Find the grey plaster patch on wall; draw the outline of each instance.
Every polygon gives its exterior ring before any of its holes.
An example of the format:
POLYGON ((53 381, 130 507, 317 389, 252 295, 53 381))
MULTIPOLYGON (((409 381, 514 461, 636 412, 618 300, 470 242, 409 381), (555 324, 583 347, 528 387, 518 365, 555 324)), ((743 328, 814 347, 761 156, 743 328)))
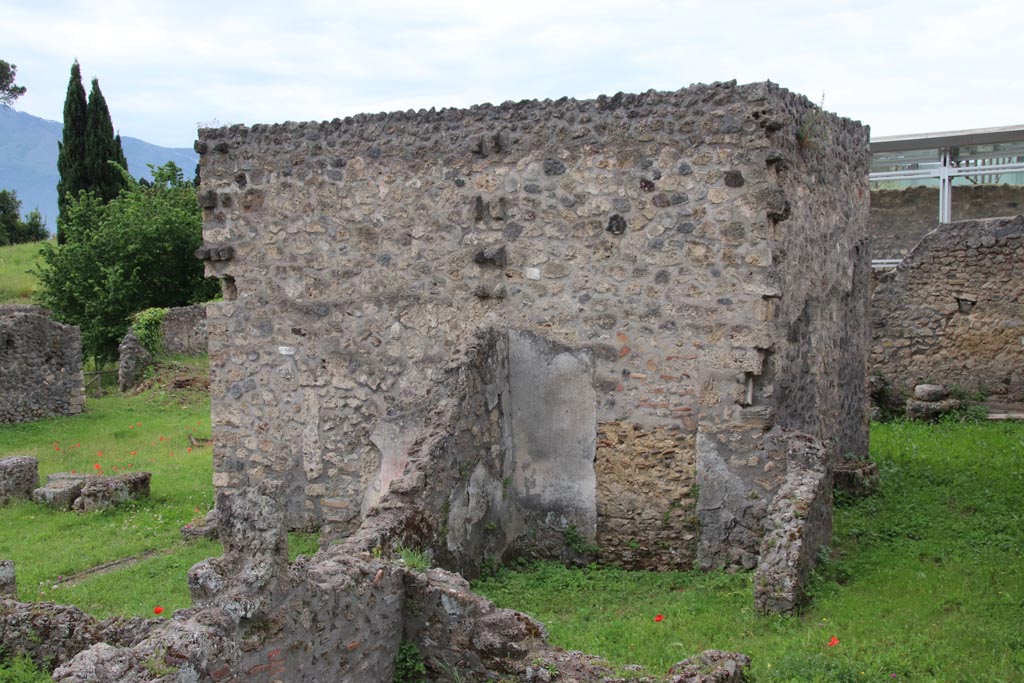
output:
POLYGON ((510 446, 515 464, 513 485, 519 509, 528 519, 528 523, 548 531, 563 530, 571 526, 592 543, 596 534, 596 518, 594 465, 596 425, 596 395, 593 384, 593 362, 586 352, 574 350, 524 331, 509 331, 510 446))

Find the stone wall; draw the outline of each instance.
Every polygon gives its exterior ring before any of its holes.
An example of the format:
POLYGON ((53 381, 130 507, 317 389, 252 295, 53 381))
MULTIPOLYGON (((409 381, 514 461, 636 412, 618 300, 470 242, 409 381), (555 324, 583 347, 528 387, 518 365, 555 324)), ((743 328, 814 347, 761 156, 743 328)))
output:
POLYGON ((78 328, 53 321, 48 310, 33 306, 17 305, 0 305, 0 423, 10 423, 36 420, 57 415, 77 414, 83 410, 85 400, 80 332, 78 328))
POLYGON ((754 566, 768 503, 785 470, 764 447, 763 434, 778 422, 830 442, 833 451, 866 456, 866 405, 861 405, 865 353, 867 134, 859 124, 816 112, 810 101, 771 84, 723 83, 664 93, 481 106, 468 109, 363 115, 333 122, 228 128, 200 131, 206 272, 223 280, 225 301, 209 305, 215 487, 230 493, 270 479, 284 484, 290 527, 330 526, 339 536, 354 532, 411 449, 432 433, 432 390, 460 344, 489 328, 507 348, 509 391, 494 428, 480 409, 478 431, 495 454, 469 495, 495 496, 497 480, 529 528, 518 538, 573 536, 583 551, 597 543, 611 560, 634 566, 691 566, 699 554, 701 566, 754 566), (797 140, 808 116, 818 121, 815 140, 797 140), (558 352, 522 357, 518 351, 544 347, 558 352))
MULTIPOLYGON (((872 190, 871 195, 871 207, 869 218, 872 258, 884 259, 901 258, 910 252, 923 236, 936 227, 939 209, 938 187, 912 187, 901 190, 872 190)), ((1018 215, 1024 205, 1024 185, 961 185, 959 180, 953 191, 951 204, 953 221, 1018 215)))
POLYGON ((166 353, 188 355, 199 355, 207 353, 207 330, 205 305, 194 305, 183 307, 173 307, 168 309, 162 322, 161 329, 163 348, 166 353))
POLYGON ((873 293, 871 309, 873 335, 870 362, 871 373, 883 376, 897 393, 907 397, 917 384, 939 383, 973 392, 981 391, 993 398, 1008 401, 1024 401, 1024 221, 1024 217, 971 221, 942 225, 927 234, 896 269, 881 276, 873 293))

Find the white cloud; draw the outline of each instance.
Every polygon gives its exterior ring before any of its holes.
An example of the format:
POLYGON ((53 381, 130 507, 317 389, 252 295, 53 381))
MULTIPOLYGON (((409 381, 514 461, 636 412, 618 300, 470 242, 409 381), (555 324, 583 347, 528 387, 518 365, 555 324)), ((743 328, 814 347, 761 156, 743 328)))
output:
POLYGON ((568 96, 587 97, 624 90, 675 89, 697 81, 770 79, 819 101, 824 90, 826 108, 871 124, 876 135, 1020 123, 1024 92, 1019 86, 1016 28, 1024 12, 1007 0, 973 3, 938 0, 926 3, 907 0, 816 3, 792 0, 713 2, 708 1, 624 3, 619 0, 488 2, 484 0, 338 2, 325 1, 255 2, 229 7, 189 0, 158 4, 111 0, 101 10, 84 1, 24 4, 4 10, 9 30, 0 57, 19 65, 19 81, 30 89, 18 107, 45 118, 60 119, 70 64, 77 56, 86 78, 98 76, 119 132, 169 146, 189 146, 198 121, 251 122, 334 118, 364 111, 469 105, 481 101, 568 96))

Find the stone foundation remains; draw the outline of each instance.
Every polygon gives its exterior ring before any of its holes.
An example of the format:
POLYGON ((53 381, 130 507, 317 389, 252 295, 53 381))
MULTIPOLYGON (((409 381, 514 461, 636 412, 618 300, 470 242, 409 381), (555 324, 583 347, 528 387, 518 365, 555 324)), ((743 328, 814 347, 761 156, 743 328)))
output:
POLYGON ((85 400, 80 332, 78 328, 53 321, 48 310, 34 306, 22 305, 0 305, 0 423, 8 423, 32 421, 57 415, 77 414, 83 410, 85 400))
POLYGON ((873 338, 869 365, 872 373, 883 376, 899 399, 909 398, 915 385, 937 383, 1011 402, 1024 400, 1024 281, 1020 276, 1024 265, 1024 216, 945 224, 928 233, 896 269, 881 276, 873 293, 871 310, 873 338))

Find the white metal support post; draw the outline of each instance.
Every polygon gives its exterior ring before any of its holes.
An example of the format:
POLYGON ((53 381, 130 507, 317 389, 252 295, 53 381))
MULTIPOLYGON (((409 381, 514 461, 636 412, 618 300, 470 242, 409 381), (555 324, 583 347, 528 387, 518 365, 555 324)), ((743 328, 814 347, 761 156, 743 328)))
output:
POLYGON ((951 216, 952 181, 951 172, 951 156, 949 148, 944 148, 940 150, 941 162, 939 169, 939 223, 951 223, 951 216))

